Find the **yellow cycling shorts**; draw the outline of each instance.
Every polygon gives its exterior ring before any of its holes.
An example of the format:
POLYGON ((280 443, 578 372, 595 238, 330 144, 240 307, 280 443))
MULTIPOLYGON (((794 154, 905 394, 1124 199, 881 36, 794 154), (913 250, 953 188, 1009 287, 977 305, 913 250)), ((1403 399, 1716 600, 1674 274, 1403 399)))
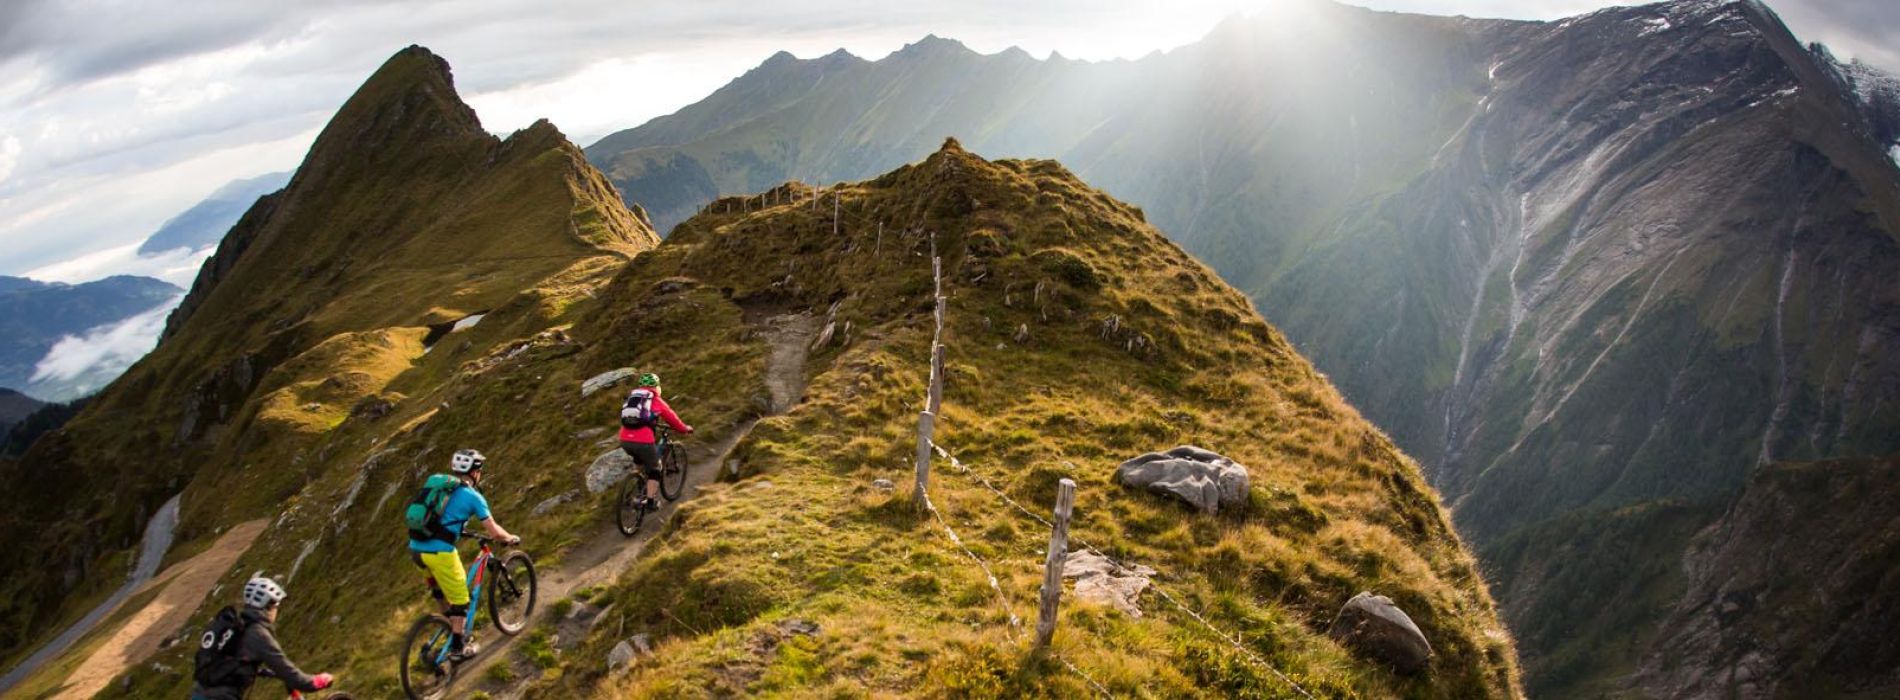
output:
POLYGON ((447 603, 451 605, 467 605, 470 601, 470 594, 467 583, 466 571, 459 557, 459 552, 453 550, 445 552, 412 552, 412 561, 428 575, 431 580, 431 585, 441 591, 447 603))

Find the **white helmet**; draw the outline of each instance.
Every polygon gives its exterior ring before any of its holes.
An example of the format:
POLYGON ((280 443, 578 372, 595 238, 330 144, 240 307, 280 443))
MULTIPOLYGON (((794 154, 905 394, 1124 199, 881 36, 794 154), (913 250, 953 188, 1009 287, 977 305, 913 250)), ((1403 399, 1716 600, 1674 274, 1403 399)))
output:
POLYGON ((485 463, 485 457, 478 451, 471 449, 458 450, 452 457, 451 470, 458 474, 465 474, 482 469, 485 463))
POLYGON ((271 579, 262 577, 252 579, 245 584, 242 593, 242 600, 246 606, 262 610, 267 609, 277 604, 286 597, 287 593, 281 586, 271 579))

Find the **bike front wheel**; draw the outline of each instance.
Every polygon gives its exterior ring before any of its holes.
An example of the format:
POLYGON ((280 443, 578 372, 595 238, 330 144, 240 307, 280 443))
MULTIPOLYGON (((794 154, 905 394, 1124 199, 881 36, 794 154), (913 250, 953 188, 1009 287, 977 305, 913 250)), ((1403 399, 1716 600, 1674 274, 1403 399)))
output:
POLYGON ((516 551, 508 554, 497 563, 493 564, 493 581, 488 590, 489 613, 497 629, 508 635, 514 635, 525 629, 536 604, 538 593, 534 566, 531 558, 524 552, 516 551))
POLYGON ((454 674, 454 664, 449 659, 452 628, 447 618, 437 615, 429 615, 418 620, 410 629, 400 662, 400 678, 405 693, 410 700, 438 700, 445 697, 454 674))
POLYGON ((687 449, 682 445, 668 443, 662 457, 662 472, 660 482, 661 493, 669 501, 675 501, 683 496, 689 462, 687 449))
POLYGON ((616 523, 619 530, 624 536, 632 537, 637 532, 647 511, 638 504, 645 492, 645 481, 637 472, 623 480, 615 504, 616 523))

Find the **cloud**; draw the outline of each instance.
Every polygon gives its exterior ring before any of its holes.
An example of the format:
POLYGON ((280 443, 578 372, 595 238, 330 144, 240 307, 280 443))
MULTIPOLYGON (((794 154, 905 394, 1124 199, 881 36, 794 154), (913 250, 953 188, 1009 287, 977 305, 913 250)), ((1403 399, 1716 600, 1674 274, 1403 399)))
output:
POLYGON ((4 183, 9 178, 16 167, 21 147, 17 138, 8 134, 0 143, 0 183, 4 183))
POLYGON ((65 400, 91 393, 111 382, 155 346, 170 311, 182 298, 181 294, 150 310, 119 322, 100 326, 78 335, 62 337, 37 364, 30 382, 29 393, 55 400, 65 400))
POLYGON ((146 255, 137 254, 138 242, 106 249, 27 271, 23 276, 37 280, 49 282, 81 283, 113 275, 136 275, 156 278, 181 287, 189 288, 206 258, 215 251, 215 247, 206 247, 195 251, 183 248, 146 255))

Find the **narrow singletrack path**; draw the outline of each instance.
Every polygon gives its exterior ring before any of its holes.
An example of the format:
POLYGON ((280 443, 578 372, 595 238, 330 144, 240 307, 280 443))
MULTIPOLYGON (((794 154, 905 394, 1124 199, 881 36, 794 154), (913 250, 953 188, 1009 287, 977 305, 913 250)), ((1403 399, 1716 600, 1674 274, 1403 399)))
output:
MULTIPOLYGON (((545 619, 553 602, 569 596, 573 591, 610 584, 632 565, 657 533, 663 532, 680 505, 695 496, 701 486, 715 480, 735 447, 750 433, 761 417, 744 421, 712 445, 691 444, 692 460, 681 501, 664 503, 634 537, 623 536, 609 517, 604 519, 593 535, 566 552, 558 565, 539 571, 537 609, 529 628, 545 619)), ((802 398, 805 385, 805 366, 810 346, 817 332, 817 321, 810 313, 787 313, 767 317, 757 323, 770 349, 765 381, 770 397, 768 416, 780 415, 792 409, 802 398)), ((499 699, 518 698, 534 679, 531 673, 518 674, 522 680, 502 684, 487 678, 487 670, 496 663, 505 662, 520 666, 524 663, 510 654, 514 641, 491 628, 481 631, 482 650, 478 658, 456 670, 459 694, 482 690, 499 699)))

